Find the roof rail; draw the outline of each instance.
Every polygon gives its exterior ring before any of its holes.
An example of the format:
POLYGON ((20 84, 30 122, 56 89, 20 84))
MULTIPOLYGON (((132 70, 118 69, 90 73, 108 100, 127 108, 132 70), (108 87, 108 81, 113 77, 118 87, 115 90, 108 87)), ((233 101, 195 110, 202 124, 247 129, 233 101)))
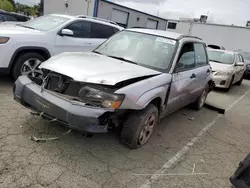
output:
POLYGON ((80 18, 88 18, 101 21, 107 22, 118 26, 119 25, 115 22, 108 20, 96 17, 93 17, 85 15, 78 15, 75 17, 80 18))
POLYGON ((193 38, 201 40, 203 39, 195 36, 187 35, 181 35, 181 36, 176 39, 179 40, 183 38, 193 38))

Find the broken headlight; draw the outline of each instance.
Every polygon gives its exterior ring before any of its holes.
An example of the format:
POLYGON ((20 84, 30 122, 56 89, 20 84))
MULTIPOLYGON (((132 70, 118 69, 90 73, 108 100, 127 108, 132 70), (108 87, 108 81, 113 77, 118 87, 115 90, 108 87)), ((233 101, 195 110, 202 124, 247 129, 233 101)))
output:
POLYGON ((125 95, 120 94, 116 94, 103 91, 102 91, 98 89, 87 86, 85 86, 81 88, 79 92, 79 96, 83 101, 92 105, 101 107, 106 108, 111 108, 116 109, 120 106, 124 99, 125 95))

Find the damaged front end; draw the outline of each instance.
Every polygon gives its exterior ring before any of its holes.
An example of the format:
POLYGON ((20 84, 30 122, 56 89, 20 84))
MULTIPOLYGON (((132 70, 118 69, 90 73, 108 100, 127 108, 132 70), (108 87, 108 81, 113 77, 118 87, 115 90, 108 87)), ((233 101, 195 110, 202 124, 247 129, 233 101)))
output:
POLYGON ((122 94, 117 94, 114 92, 121 88, 149 77, 134 78, 126 81, 120 82, 113 86, 100 84, 95 84, 77 81, 67 76, 52 71, 46 72, 46 70, 42 81, 38 79, 25 76, 20 76, 13 86, 14 99, 19 103, 37 113, 42 113, 45 118, 54 119, 72 129, 75 129, 83 132, 96 133, 103 133, 107 132, 109 128, 117 127, 121 125, 121 121, 126 114, 127 110, 118 109, 126 96, 122 94))

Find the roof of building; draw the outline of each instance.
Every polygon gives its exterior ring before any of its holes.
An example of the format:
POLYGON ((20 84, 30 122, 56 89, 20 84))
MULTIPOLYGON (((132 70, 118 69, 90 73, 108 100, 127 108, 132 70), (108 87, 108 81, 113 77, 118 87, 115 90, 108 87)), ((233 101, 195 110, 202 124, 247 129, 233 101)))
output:
POLYGON ((167 19, 153 15, 142 11, 138 10, 128 7, 127 7, 123 5, 112 2, 108 0, 101 0, 101 1, 111 4, 121 7, 127 9, 138 12, 139 13, 141 13, 149 16, 152 17, 166 21, 169 21, 167 19))
POLYGON ((183 37, 186 37, 195 38, 199 40, 200 40, 202 39, 192 36, 190 36, 182 34, 175 32, 161 30, 151 29, 134 28, 128 28, 130 29, 125 29, 131 31, 139 32, 147 34, 155 35, 164 37, 173 39, 177 40, 183 37))

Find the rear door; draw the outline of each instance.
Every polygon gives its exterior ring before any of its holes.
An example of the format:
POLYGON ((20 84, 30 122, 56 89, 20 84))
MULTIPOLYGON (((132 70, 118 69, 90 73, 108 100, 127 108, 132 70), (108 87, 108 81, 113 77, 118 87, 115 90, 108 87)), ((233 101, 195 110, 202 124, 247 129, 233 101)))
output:
POLYGON ((208 82, 208 78, 210 77, 211 72, 207 55, 205 47, 205 44, 201 43, 194 43, 195 57, 195 69, 194 71, 196 75, 195 81, 195 85, 194 89, 191 93, 191 100, 193 101, 197 99, 200 96, 208 82))
POLYGON ((178 59, 173 75, 168 102, 166 109, 166 111, 163 115, 168 114, 185 106, 190 103, 191 98, 193 90, 195 89, 195 79, 197 76, 197 74, 195 70, 195 60, 194 43, 190 42, 188 42, 183 45, 180 53, 178 59))

